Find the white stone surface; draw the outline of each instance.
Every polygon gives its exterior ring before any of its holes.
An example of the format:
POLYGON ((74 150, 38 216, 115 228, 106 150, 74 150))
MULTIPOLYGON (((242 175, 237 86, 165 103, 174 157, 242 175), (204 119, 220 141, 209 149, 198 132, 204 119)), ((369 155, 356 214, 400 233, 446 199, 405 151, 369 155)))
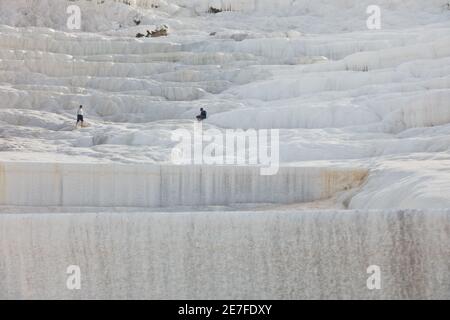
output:
MULTIPOLYGON (((382 30, 368 30, 366 9, 374 1, 326 0, 309 1, 233 0, 139 0, 127 5, 120 1, 25 0, 0 0, 0 161, 141 164, 169 164, 175 143, 171 138, 174 129, 190 130, 200 107, 206 108, 209 116, 204 129, 280 129, 280 160, 283 166, 338 167, 366 168, 370 170, 368 182, 351 203, 351 208, 449 208, 450 183, 445 178, 450 156, 450 11, 446 6, 448 0, 377 0, 382 13, 382 30), (80 5, 82 16, 82 30, 69 30, 66 25, 68 15, 63 14, 68 5, 80 5), (135 34, 162 24, 169 25, 169 37, 136 39, 135 34), (73 131, 76 111, 80 104, 84 104, 88 127, 73 131), (233 10, 213 15, 206 12, 209 6, 233 10), (141 24, 137 27, 132 19, 140 16, 141 24), (412 161, 415 168, 405 168, 412 161), (405 177, 398 182, 391 177, 405 177)), ((123 193, 124 201, 145 203, 140 196, 123 193)), ((48 193, 36 197, 46 198, 54 196, 48 193)))
POLYGON ((225 205, 244 203, 281 203, 285 204, 320 200, 332 197, 335 193, 358 187, 367 175, 367 169, 338 168, 281 167, 277 175, 261 176, 259 167, 239 166, 180 166, 136 164, 132 165, 110 164, 29 163, 15 162, 17 163, 0 163, 0 205, 41 206, 159 207, 178 206, 225 205))
POLYGON ((67 299, 89 298, 142 299, 342 299, 358 298, 377 299, 450 299, 449 211, 317 211, 279 212, 158 213, 0 214, 0 299, 44 299, 48 298, 67 299), (68 291, 66 270, 69 265, 78 265, 81 269, 81 290, 68 291), (381 267, 381 290, 368 290, 366 283, 369 276, 367 269, 371 264, 381 267))
POLYGON ((449 299, 450 117, 450 12, 447 0, 376 0, 381 10, 382 30, 367 30, 367 8, 374 0, 136 0, 127 6, 124 1, 0 0, 0 298, 442 298, 449 299), (279 129, 281 170, 277 176, 261 177, 257 167, 176 167, 169 164, 175 142, 170 139, 174 129, 191 130, 200 106, 209 110, 204 129, 279 129), (75 292, 65 289, 67 265, 81 265, 83 289, 75 292), (380 265, 382 272, 382 290, 368 291, 366 285, 368 265, 380 265), (66 7, 79 4, 82 12, 82 30, 67 30, 66 7), (135 35, 163 24, 169 25, 169 37, 135 39, 135 35), (74 131, 74 117, 79 104, 84 104, 88 126, 74 131), (232 11, 213 15, 206 12, 210 5, 226 9, 231 5, 232 11), (325 211, 321 208, 347 208, 351 211, 325 211), (138 27, 132 20, 138 15, 142 21, 138 27), (229 212, 245 208, 252 212, 229 212))

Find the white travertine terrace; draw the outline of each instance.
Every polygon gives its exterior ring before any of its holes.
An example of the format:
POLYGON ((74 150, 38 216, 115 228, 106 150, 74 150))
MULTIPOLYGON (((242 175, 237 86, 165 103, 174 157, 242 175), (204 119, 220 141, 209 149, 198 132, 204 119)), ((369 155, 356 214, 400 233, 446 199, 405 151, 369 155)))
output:
POLYGON ((0 298, 117 299, 406 299, 450 298, 450 276, 448 268, 450 261, 448 224, 450 215, 448 211, 315 211, 293 212, 140 213, 52 214, 5 214, 0 219, 0 298), (81 273, 81 290, 68 290, 66 269, 70 265, 79 265, 81 273), (367 269, 370 265, 378 265, 381 271, 381 290, 369 290, 366 285, 368 276, 367 269))
POLYGON ((328 199, 337 193, 358 187, 367 175, 367 170, 338 168, 334 169, 324 168, 281 167, 276 175, 262 176, 259 167, 239 166, 170 166, 166 165, 68 164, 18 163, 0 163, 0 205, 33 206, 116 207, 159 207, 225 205, 252 203, 275 203, 290 204, 328 199))
POLYGON ((376 0, 381 10, 381 30, 367 30, 367 7, 373 0, 138 0, 126 1, 0 0, 0 298, 267 298, 396 298, 450 298, 449 246, 450 226, 450 16, 448 0, 376 0), (176 166, 171 163, 172 133, 179 128, 191 132, 200 107, 209 111, 203 129, 279 130, 280 172, 274 176, 260 176, 258 166, 176 166), (73 292, 65 288, 67 265, 81 265, 84 290, 73 292), (366 286, 368 265, 378 265, 382 272, 382 289, 370 291, 366 286), (79 5, 82 13, 81 30, 67 30, 67 5, 79 5), (137 39, 135 35, 165 24, 169 27, 167 37, 137 39), (88 127, 73 130, 78 105, 83 104, 88 127), (212 15, 206 12, 210 6, 233 10, 212 15), (132 21, 138 16, 141 20, 139 27, 132 21))

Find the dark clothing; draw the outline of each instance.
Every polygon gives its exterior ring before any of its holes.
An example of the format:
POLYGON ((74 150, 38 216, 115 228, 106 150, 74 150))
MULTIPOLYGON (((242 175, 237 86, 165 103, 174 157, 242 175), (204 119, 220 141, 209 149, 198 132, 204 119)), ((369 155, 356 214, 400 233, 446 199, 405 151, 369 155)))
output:
POLYGON ((199 121, 203 120, 207 118, 207 113, 204 109, 203 111, 202 109, 201 114, 196 117, 198 121, 199 121))
POLYGON ((81 122, 79 121, 84 122, 83 117, 83 115, 77 115, 77 122, 81 122))

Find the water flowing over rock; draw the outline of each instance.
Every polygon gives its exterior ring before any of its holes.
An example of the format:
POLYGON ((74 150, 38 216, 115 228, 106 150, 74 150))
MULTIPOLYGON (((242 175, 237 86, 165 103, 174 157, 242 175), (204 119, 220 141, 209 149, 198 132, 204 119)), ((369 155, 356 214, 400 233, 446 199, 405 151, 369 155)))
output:
POLYGON ((283 213, 272 212, 260 213, 246 212, 188 213, 13 214, 0 216, 0 256, 4 257, 0 263, 0 298, 43 298, 148 299, 330 299, 366 298, 371 299, 401 299, 450 298, 449 241, 450 212, 446 211, 312 211, 283 213), (81 290, 68 290, 66 286, 68 265, 79 265, 81 273, 81 290), (369 290, 367 286, 367 268, 372 265, 379 266, 381 274, 381 290, 369 290))

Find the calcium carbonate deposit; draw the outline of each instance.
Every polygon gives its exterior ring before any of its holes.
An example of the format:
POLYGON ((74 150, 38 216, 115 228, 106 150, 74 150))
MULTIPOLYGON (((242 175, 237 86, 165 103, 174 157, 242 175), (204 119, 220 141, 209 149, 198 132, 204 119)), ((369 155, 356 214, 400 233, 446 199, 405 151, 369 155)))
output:
POLYGON ((383 299, 450 299, 450 3, 446 0, 352 0, 90 0, 0 0, 0 299, 94 299, 98 298, 177 299, 383 299), (232 141, 233 153, 228 153, 230 133, 249 139, 242 144, 232 141), (203 107, 208 117, 199 124, 196 119, 203 107), (75 127, 81 104, 84 123, 75 127), (214 150, 214 161, 202 155, 204 150, 214 150), (198 140, 198 129, 208 138, 198 140))

